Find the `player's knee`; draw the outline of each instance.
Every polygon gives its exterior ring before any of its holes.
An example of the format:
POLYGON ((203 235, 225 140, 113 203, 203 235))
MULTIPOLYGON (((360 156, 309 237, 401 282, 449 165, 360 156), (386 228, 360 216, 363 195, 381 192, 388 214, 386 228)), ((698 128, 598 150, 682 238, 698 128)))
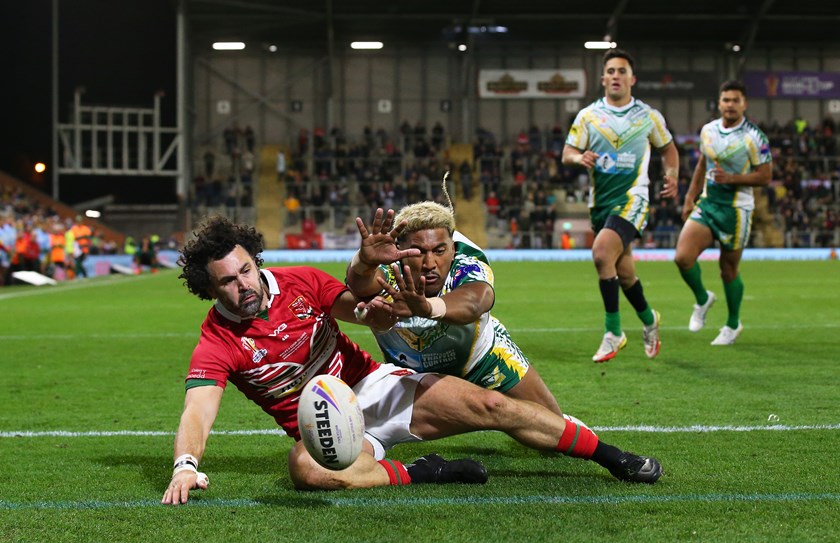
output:
POLYGON ((680 252, 675 253, 674 262, 680 270, 688 270, 693 266, 694 262, 690 255, 680 252))
POLYGON ((721 267, 721 271, 720 273, 723 283, 729 283, 735 280, 738 274, 737 268, 725 267, 721 267))
POLYGON ((486 429, 498 429, 506 414, 510 411, 512 403, 511 399, 499 392, 482 389, 481 394, 476 394, 470 398, 468 408, 476 414, 476 420, 481 421, 480 426, 486 429))
POLYGON ((609 261, 611 260, 608 256, 607 251, 600 249, 593 248, 592 255, 594 265, 599 271, 602 267, 615 263, 609 261))

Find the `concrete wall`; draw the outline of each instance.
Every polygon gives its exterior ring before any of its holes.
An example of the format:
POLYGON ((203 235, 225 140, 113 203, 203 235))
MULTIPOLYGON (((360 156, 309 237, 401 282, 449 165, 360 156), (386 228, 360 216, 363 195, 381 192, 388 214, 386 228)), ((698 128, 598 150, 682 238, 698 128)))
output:
MULTIPOLYGON (((429 130, 439 119, 454 142, 472 142, 476 126, 486 127, 504 141, 510 141, 518 131, 533 124, 546 128, 560 122, 565 129, 577 108, 600 96, 600 53, 545 45, 503 47, 482 45, 470 57, 449 49, 389 48, 365 52, 338 50, 331 65, 325 53, 282 48, 277 52, 217 52, 193 58, 194 105, 193 132, 196 152, 205 145, 222 150, 221 132, 234 123, 253 127, 258 143, 294 144, 301 128, 341 126, 350 138, 359 136, 366 125, 396 135, 400 122, 424 120, 429 130), (586 69, 589 89, 588 96, 576 104, 563 99, 500 100, 476 98, 476 73, 481 68, 586 69), (230 103, 229 113, 219 113, 219 101, 230 103), (381 100, 391 101, 389 112, 378 108, 381 100), (442 112, 441 102, 448 99, 452 107, 442 112), (292 111, 293 100, 303 105, 301 111, 292 111)), ((641 70, 682 70, 712 72, 717 82, 735 75, 740 58, 721 48, 715 50, 666 48, 631 49, 641 70)), ((840 51, 829 49, 782 47, 753 51, 745 65, 746 70, 813 70, 840 71, 840 51)), ((751 99, 749 113, 752 120, 786 122, 800 115, 815 124, 828 114, 824 100, 751 99)), ((710 116, 707 103, 713 96, 648 101, 663 112, 675 134, 693 134, 710 116)))

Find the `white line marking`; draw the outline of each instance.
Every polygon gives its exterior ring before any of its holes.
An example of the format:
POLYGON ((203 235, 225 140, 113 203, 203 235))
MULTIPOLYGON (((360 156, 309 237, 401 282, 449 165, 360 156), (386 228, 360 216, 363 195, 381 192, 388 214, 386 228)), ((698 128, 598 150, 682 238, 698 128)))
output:
POLYGON ((200 331, 197 328, 194 332, 153 333, 106 333, 72 334, 52 334, 0 335, 0 340, 47 340, 58 339, 63 340, 86 339, 138 339, 161 338, 170 338, 191 337, 197 339, 200 331))
MULTIPOLYGON (((19 340, 82 339, 131 339, 197 337, 199 332, 197 327, 195 331, 187 332, 143 333, 101 333, 79 334, 30 334, 0 335, 0 340, 19 340)), ((595 331, 602 331, 602 327, 578 327, 574 328, 508 328, 508 332, 519 334, 589 333, 595 331)), ((799 329, 829 328, 828 329, 840 328, 840 323, 822 323, 820 324, 801 324, 755 325, 749 325, 747 329, 760 330, 799 329)), ((344 331, 350 338, 365 336, 369 334, 366 330, 351 330, 344 331)), ((673 326, 671 327, 661 327, 665 330, 688 331, 685 326, 673 326)))
MULTIPOLYGON (((0 438, 29 437, 119 437, 127 436, 130 437, 141 437, 150 436, 154 437, 163 436, 175 436, 175 431, 137 431, 131 430, 109 431, 72 431, 57 430, 53 431, 6 431, 0 432, 0 438)), ((212 435, 238 436, 245 435, 271 435, 286 436, 285 432, 281 429, 267 429, 263 430, 256 429, 252 430, 225 430, 211 431, 212 435)))
MULTIPOLYGON (((443 498, 407 497, 370 498, 366 497, 342 498, 330 497, 325 492, 315 497, 324 505, 355 508, 372 507, 380 509, 401 506, 505 505, 555 504, 560 505, 640 504, 686 502, 712 503, 721 502, 781 502, 804 501, 839 501, 839 493, 802 493, 753 494, 731 493, 656 495, 625 495, 607 496, 601 495, 579 496, 547 495, 447 497, 443 498)), ((84 501, 51 501, 13 502, 0 500, 0 510, 89 510, 119 508, 164 508, 158 500, 113 501, 90 500, 84 501)), ((241 508, 287 506, 289 502, 272 499, 255 499, 243 498, 223 499, 197 497, 178 507, 237 507, 241 508)))
MULTIPOLYGON (((667 433, 700 433, 725 432, 780 431, 840 430, 840 424, 795 425, 786 425, 774 424, 765 426, 707 425, 701 425, 664 427, 647 425, 625 426, 592 426, 593 430, 597 432, 667 433)), ((117 437, 174 436, 176 432, 168 431, 139 431, 131 430, 109 431, 72 431, 56 430, 52 431, 0 431, 0 438, 73 437, 117 437)), ((254 429, 252 430, 223 430, 211 431, 212 435, 230 436, 273 435, 282 436, 286 435, 282 429, 254 429)))
POLYGON ((99 278, 81 279, 62 283, 52 287, 34 287, 30 289, 0 294, 0 300, 40 295, 64 293, 69 291, 87 288, 113 285, 113 284, 147 279, 155 276, 148 274, 137 276, 119 276, 103 278, 99 278))

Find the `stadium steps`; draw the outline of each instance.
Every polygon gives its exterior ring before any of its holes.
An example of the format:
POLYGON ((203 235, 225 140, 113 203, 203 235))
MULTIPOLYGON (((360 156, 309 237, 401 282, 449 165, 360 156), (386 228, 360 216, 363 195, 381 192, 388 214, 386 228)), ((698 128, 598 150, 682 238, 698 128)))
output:
POLYGON ((486 226, 486 210, 481 195, 481 190, 477 182, 477 176, 473 172, 472 197, 468 199, 464 198, 461 183, 459 165, 465 160, 473 164, 473 147, 469 144, 453 144, 449 150, 449 157, 453 169, 450 173, 450 182, 447 186, 454 192, 451 194, 456 211, 456 221, 457 229, 481 247, 487 247, 488 237, 486 226))
POLYGON ((756 234, 755 239, 756 245, 769 248, 775 248, 784 247, 784 232, 776 224, 773 214, 769 209, 769 201, 763 190, 754 189, 755 207, 753 218, 753 228, 756 234))
POLYGON ((281 152, 287 152, 285 146, 279 145, 263 145, 259 153, 259 172, 256 180, 255 201, 256 229, 265 236, 266 249, 278 249, 282 247, 282 227, 285 217, 285 210, 282 204, 285 197, 285 184, 277 180, 277 155, 281 152))

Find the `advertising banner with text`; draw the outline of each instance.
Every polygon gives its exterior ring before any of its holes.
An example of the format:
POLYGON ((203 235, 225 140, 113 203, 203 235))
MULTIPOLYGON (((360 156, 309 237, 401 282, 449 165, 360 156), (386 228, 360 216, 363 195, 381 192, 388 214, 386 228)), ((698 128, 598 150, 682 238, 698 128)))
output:
POLYGON ((833 99, 840 98, 840 72, 771 71, 754 71, 745 73, 744 82, 747 87, 748 97, 765 98, 800 98, 833 99))
POLYGON ((712 98, 716 97, 719 84, 713 72, 663 71, 647 71, 636 74, 637 81, 633 89, 633 95, 642 98, 712 98))
POLYGON ((569 69, 567 70, 480 70, 478 83, 479 97, 484 98, 583 98, 586 94, 586 75, 583 69, 569 69))

